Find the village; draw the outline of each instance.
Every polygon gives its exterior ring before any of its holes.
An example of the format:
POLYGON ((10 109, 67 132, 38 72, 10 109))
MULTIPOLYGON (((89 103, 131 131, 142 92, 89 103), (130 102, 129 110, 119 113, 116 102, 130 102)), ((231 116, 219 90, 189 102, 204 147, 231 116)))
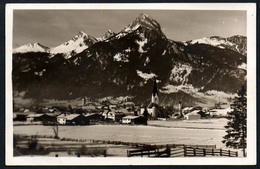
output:
POLYGON ((166 107, 160 106, 159 100, 159 96, 156 81, 154 78, 154 83, 152 91, 151 103, 147 106, 141 106, 129 101, 122 102, 121 104, 112 104, 108 102, 92 102, 86 97, 82 98, 81 103, 76 106, 72 106, 70 105, 66 107, 62 105, 50 106, 52 107, 42 106, 34 107, 30 109, 28 108, 21 108, 15 112, 13 118, 14 124, 21 124, 28 125, 32 124, 55 125, 82 125, 105 124, 120 124, 143 125, 147 125, 147 121, 154 120, 160 120, 164 121, 169 120, 196 120, 208 118, 218 118, 227 116, 227 112, 232 110, 229 108, 221 109, 220 104, 213 109, 204 108, 199 106, 195 107, 191 106, 183 107, 181 101, 180 101, 177 109, 173 107, 166 107))
POLYGON ((134 156, 163 157, 216 156, 239 157, 238 151, 227 150, 221 141, 225 131, 224 127, 227 122, 226 118, 230 109, 220 109, 217 104, 215 109, 206 109, 201 107, 183 106, 180 100, 177 108, 172 108, 160 106, 159 96, 155 77, 151 94, 151 103, 147 106, 139 106, 129 101, 125 101, 120 104, 113 104, 106 102, 92 102, 87 98, 82 98, 77 106, 64 106, 60 105, 35 107, 33 111, 26 108, 20 108, 18 112, 14 112, 13 120, 14 132, 14 156, 29 155, 68 156, 74 155, 78 157, 83 156, 125 156, 130 157, 134 156), (198 133, 193 131, 199 131, 199 135, 198 133))

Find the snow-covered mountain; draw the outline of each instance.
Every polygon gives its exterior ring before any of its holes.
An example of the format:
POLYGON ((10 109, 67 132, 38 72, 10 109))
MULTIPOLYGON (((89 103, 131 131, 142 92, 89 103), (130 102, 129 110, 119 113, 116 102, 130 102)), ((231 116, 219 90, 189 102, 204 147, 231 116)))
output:
POLYGON ((97 42, 97 39, 89 35, 88 35, 82 31, 79 32, 79 33, 70 40, 69 40, 58 46, 54 47, 47 47, 42 45, 38 43, 34 43, 32 44, 30 43, 26 45, 24 45, 13 50, 13 53, 18 53, 37 52, 43 52, 52 54, 49 56, 51 57, 57 54, 61 54, 67 59, 74 55, 79 53, 86 49, 90 46, 97 42))
POLYGON ((44 46, 36 42, 37 43, 30 43, 19 47, 13 50, 13 53, 20 53, 35 52, 47 52, 48 54, 49 50, 49 47, 44 46))
POLYGON ((90 46, 97 42, 97 39, 89 35, 88 35, 82 31, 80 31, 79 34, 78 34, 70 40, 58 46, 54 47, 50 49, 50 53, 53 55, 60 53, 64 55, 65 58, 69 58, 74 55, 79 53, 86 49, 90 46))
POLYGON ((114 97, 125 96, 131 96, 136 103, 142 104, 150 101, 153 76, 157 76, 158 86, 162 103, 167 104, 177 103, 181 100, 190 103, 206 103, 205 99, 199 98, 210 91, 218 91, 226 93, 235 93, 242 85, 246 84, 246 69, 247 65, 246 56, 246 37, 239 36, 235 36, 228 38, 215 37, 205 38, 187 42, 178 42, 167 38, 162 31, 159 23, 147 15, 141 14, 127 26, 117 33, 108 32, 102 38, 96 39, 81 32, 71 40, 57 47, 49 49, 49 53, 14 53, 13 58, 13 82, 14 90, 27 91, 27 97, 51 98, 56 98, 65 99, 86 96, 96 99, 110 96, 114 97), (202 93, 196 95, 196 99, 194 93, 202 93))
POLYGON ((242 36, 241 36, 238 35, 227 38, 224 38, 219 36, 205 37, 200 39, 192 40, 184 42, 185 45, 194 44, 205 44, 209 45, 223 49, 230 49, 240 53, 244 55, 246 55, 246 38, 242 36))

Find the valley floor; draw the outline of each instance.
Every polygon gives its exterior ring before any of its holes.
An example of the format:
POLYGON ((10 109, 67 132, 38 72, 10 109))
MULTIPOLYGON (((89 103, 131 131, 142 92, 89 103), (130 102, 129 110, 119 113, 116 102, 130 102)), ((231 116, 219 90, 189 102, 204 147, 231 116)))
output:
MULTIPOLYGON (((189 121, 148 121, 148 126, 144 126, 140 125, 136 126, 128 125, 101 125, 79 126, 59 126, 59 134, 60 138, 70 138, 92 140, 90 139, 98 140, 102 140, 119 141, 140 143, 155 144, 178 144, 201 145, 216 145, 217 148, 227 149, 223 143, 221 142, 225 133, 224 125, 226 124, 227 120, 223 118, 219 119, 205 119, 189 121)), ((14 134, 19 135, 54 135, 53 131, 52 126, 35 125, 22 125, 18 126, 14 126, 14 134)), ((120 149, 120 145, 117 149, 120 149)), ((124 151, 126 152, 126 148, 124 151)))

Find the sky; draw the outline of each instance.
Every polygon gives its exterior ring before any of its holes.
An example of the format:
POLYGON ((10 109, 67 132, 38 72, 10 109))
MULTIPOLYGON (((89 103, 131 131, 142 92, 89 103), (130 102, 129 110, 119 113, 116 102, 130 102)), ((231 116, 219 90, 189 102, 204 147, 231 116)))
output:
POLYGON ((109 29, 116 33, 120 32, 125 27, 129 24, 142 13, 146 14, 157 21, 161 26, 162 31, 167 37, 169 39, 177 41, 183 41, 197 39, 204 37, 214 36, 229 37, 235 35, 241 35, 246 36, 246 11, 230 11, 200 10, 93 10, 87 9, 89 10, 14 10, 13 15, 13 48, 21 46, 25 44, 37 42, 45 46, 54 47, 59 45, 69 40, 81 31, 97 38, 103 36, 109 29))

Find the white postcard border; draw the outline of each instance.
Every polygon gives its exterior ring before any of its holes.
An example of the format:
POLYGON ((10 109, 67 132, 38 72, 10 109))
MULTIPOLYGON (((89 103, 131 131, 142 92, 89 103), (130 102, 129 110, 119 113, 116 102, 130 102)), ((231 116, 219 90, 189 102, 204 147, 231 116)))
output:
POLYGON ((80 165, 256 165, 256 150, 257 152, 256 143, 256 4, 252 3, 171 3, 158 3, 154 4, 148 3, 131 4, 127 3, 125 4, 6 4, 6 54, 5 59, 6 63, 6 84, 5 88, 6 92, 6 113, 5 111, 6 119, 6 165, 75 165, 73 166, 80 165), (248 124, 247 157, 243 158, 197 158, 130 158, 102 157, 94 158, 60 157, 57 158, 53 157, 13 157, 13 125, 12 116, 13 112, 12 107, 12 81, 11 77, 12 69, 12 52, 13 26, 13 11, 18 9, 22 10, 35 9, 39 10, 54 9, 64 9, 62 10, 71 9, 101 9, 112 10, 116 9, 135 10, 247 10, 247 47, 248 51, 247 64, 247 72, 248 110, 248 124))

